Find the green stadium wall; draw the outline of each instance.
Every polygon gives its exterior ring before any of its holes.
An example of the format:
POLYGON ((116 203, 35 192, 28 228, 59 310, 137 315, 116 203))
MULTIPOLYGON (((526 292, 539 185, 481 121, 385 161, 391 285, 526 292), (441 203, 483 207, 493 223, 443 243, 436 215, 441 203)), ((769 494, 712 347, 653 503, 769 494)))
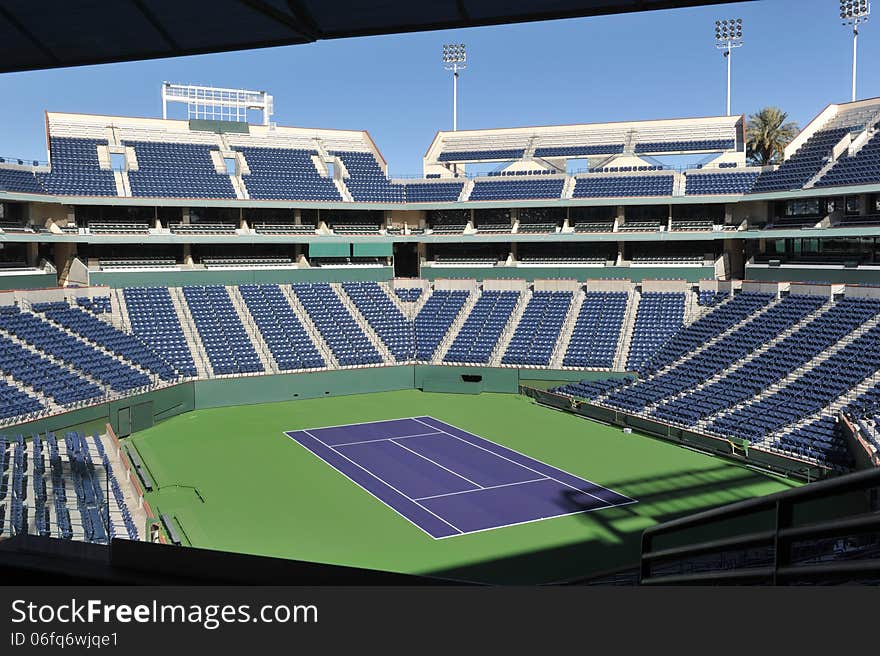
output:
POLYGON ((57 287, 58 283, 57 274, 53 273, 35 273, 31 274, 11 275, 0 276, 0 290, 16 290, 41 289, 57 287))
POLYGON ((306 269, 260 269, 220 270, 204 269, 181 271, 91 272, 89 277, 91 285, 104 285, 115 288, 128 287, 152 287, 156 286, 173 287, 192 285, 277 284, 303 282, 387 281, 393 277, 393 267, 372 267, 326 268, 317 267, 306 269))
POLYGON ((518 393, 520 383, 544 389, 575 380, 625 376, 618 373, 482 367, 455 367, 436 365, 402 365, 313 372, 208 379, 187 382, 105 403, 78 409, 3 429, 4 434, 63 433, 70 430, 101 431, 108 422, 120 437, 145 429, 160 421, 197 409, 287 401, 292 400, 412 389, 468 393, 490 392, 501 393, 518 393), (478 377, 479 381, 467 382, 461 376, 478 377))
POLYGON ((413 368, 409 366, 388 367, 376 367, 292 374, 265 375, 245 377, 202 380, 194 382, 196 408, 209 408, 284 401, 344 395, 413 389, 413 368))
POLYGON ((880 270, 871 270, 856 268, 847 268, 794 267, 788 266, 784 268, 778 267, 756 267, 747 265, 745 271, 745 278, 749 280, 777 282, 807 282, 820 281, 832 283, 867 284, 880 284, 880 270))
POLYGON ((574 279, 580 281, 591 279, 625 279, 639 282, 643 280, 672 279, 696 282, 706 279, 714 279, 716 276, 714 267, 490 267, 434 267, 422 266, 421 277, 428 280, 448 278, 482 279, 524 279, 530 281, 538 279, 574 279))

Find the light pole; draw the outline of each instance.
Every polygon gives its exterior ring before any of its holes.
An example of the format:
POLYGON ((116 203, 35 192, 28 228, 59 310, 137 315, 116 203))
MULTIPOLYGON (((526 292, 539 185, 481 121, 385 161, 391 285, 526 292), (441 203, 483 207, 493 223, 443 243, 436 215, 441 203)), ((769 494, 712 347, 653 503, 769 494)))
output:
POLYGON ((871 6, 869 0, 840 0, 840 17, 844 26, 851 25, 853 29, 852 83, 852 101, 855 101, 857 97, 856 90, 857 68, 857 45, 860 25, 868 20, 870 13, 871 6))
POLYGON ((736 19, 716 20, 715 25, 715 34, 716 48, 723 51, 723 55, 727 61, 727 115, 731 116, 731 67, 732 53, 733 49, 743 46, 743 22, 741 18, 736 19))
POLYGON ((457 84, 460 70, 466 68, 466 49, 464 44, 444 44, 442 58, 445 69, 453 72, 453 131, 457 131, 457 84))

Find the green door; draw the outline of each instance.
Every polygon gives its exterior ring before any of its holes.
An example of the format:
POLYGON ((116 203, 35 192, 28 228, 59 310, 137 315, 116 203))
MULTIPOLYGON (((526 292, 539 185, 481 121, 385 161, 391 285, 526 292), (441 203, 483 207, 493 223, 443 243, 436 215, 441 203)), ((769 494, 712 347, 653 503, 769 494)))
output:
POLYGON ((121 437, 127 436, 131 434, 131 407, 124 407, 118 409, 118 420, 117 435, 121 437))

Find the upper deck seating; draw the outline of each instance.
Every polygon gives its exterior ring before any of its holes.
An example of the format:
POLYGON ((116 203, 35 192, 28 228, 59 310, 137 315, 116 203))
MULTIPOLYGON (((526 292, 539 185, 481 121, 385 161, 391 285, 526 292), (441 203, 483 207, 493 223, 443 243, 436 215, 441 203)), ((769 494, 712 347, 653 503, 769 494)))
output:
POLYGON ((138 170, 128 172, 132 196, 139 197, 204 198, 211 199, 233 199, 237 197, 229 176, 217 172, 210 152, 217 149, 206 144, 136 141, 130 141, 125 144, 134 148, 138 162, 138 170))

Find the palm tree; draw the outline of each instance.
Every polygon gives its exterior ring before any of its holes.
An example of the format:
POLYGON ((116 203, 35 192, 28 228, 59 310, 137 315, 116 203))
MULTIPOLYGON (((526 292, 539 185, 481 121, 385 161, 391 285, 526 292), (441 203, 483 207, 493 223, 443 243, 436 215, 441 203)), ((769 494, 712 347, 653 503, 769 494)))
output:
POLYGON ((747 157, 753 165, 763 166, 779 162, 782 158, 784 149, 794 138, 800 130, 796 122, 787 121, 788 114, 777 107, 769 106, 748 117, 747 157))

